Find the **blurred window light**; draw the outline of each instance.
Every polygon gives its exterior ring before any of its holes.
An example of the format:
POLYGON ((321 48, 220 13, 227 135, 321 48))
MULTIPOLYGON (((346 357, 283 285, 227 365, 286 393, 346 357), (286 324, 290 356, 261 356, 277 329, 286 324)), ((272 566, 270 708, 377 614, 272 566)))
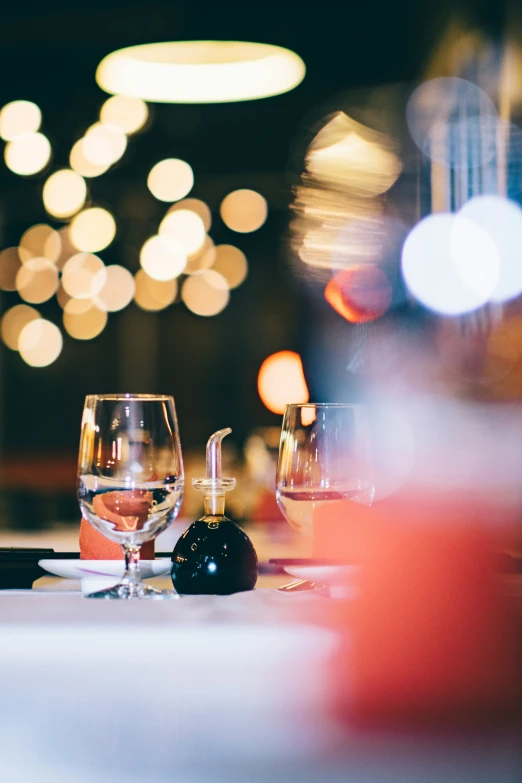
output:
POLYGON ((258 391, 262 402, 272 413, 283 414, 286 405, 292 403, 306 403, 309 399, 309 394, 304 374, 301 358, 298 353, 292 351, 284 350, 273 354, 263 361, 258 374, 258 391))
POLYGON ((54 263, 58 260, 61 252, 61 241, 59 233, 49 225, 45 224, 38 224, 31 227, 25 231, 20 240, 19 247, 19 253, 20 257, 23 262, 35 257, 43 257, 48 259, 54 263))
POLYGON ((91 253, 79 253, 68 259, 63 268, 62 273, 61 284, 66 294, 76 299, 90 299, 99 294, 105 284, 106 270, 104 263, 99 257, 91 253))
POLYGON ((459 215, 472 221, 477 225, 478 229, 487 233, 489 240, 493 242, 499 257, 499 271, 497 283, 491 295, 492 300, 498 302, 506 301, 519 296, 522 292, 522 265, 520 256, 522 245, 522 210, 518 204, 503 197, 492 195, 474 197, 461 208, 459 215))
POLYGON ((85 202, 87 195, 87 189, 85 181, 78 173, 69 169, 62 169, 52 174, 45 183, 43 190, 43 197, 44 205, 48 213, 54 217, 59 218, 66 218, 72 216, 82 208, 85 202))
POLYGON ((19 253, 18 247, 10 247, 0 251, 0 289, 7 291, 16 291, 16 277, 18 272, 21 267, 22 263, 19 253))
POLYGON ((392 288, 385 272, 378 267, 372 266, 362 266, 338 272, 327 284, 324 295, 327 302, 332 306, 334 310, 351 323, 363 323, 375 320, 382 316, 388 308, 392 299, 392 288))
POLYGON ((197 315, 209 317, 216 315, 225 308, 229 300, 229 290, 227 282, 223 276, 212 270, 203 270, 185 279, 181 291, 181 298, 189 310, 197 315))
POLYGON ((320 182, 330 186, 345 187, 362 196, 377 196, 389 190, 400 174, 402 167, 400 160, 391 147, 390 139, 385 135, 363 125, 352 119, 342 112, 338 112, 318 133, 309 148, 306 159, 307 170, 320 182))
POLYGON ((167 215, 168 215, 178 210, 188 210, 197 214, 203 222, 206 233, 210 230, 212 222, 212 215, 209 206, 202 200, 195 198, 186 198, 172 205, 168 210, 167 215))
POLYGON ((196 253, 188 257, 186 266, 184 270, 185 274, 193 274, 204 269, 208 269, 212 267, 216 257, 216 249, 213 240, 207 235, 200 250, 196 253))
POLYGON ((244 253, 233 245, 216 245, 215 252, 215 259, 213 263, 212 268, 223 276, 231 289, 237 288, 246 279, 248 272, 248 265, 246 257, 244 253))
POLYGON ((11 308, 4 313, 1 319, 0 326, 0 331, 2 339, 7 347, 14 351, 18 351, 18 343, 21 332, 26 325, 32 321, 41 317, 38 311, 34 308, 23 304, 19 304, 11 308))
POLYGON ((16 137, 13 141, 8 142, 5 148, 4 153, 5 161, 8 168, 15 173, 20 175, 27 176, 33 175, 43 170, 47 165, 51 157, 51 146, 47 137, 40 133, 36 132, 34 133, 26 133, 16 137))
POLYGON ((249 233, 257 230, 265 223, 268 212, 268 208, 266 200, 263 196, 255 191, 247 189, 241 189, 229 193, 222 201, 220 207, 220 213, 224 223, 232 230, 239 233, 249 233))
POLYGON ((107 92, 138 97, 148 101, 171 103, 219 103, 258 99, 286 92, 296 87, 304 78, 305 66, 301 58, 290 50, 267 44, 230 41, 180 41, 139 45, 113 52, 103 59, 97 69, 96 78, 98 85, 107 92))
POLYGON ((152 278, 141 268, 135 275, 136 290, 134 296, 136 304, 144 310, 149 311, 159 311, 164 309, 174 302, 177 295, 178 288, 178 284, 176 279, 165 281, 156 280, 152 278))
POLYGON ((488 234, 470 220, 463 220, 455 227, 460 216, 447 213, 429 215, 418 223, 408 235, 402 250, 402 271, 405 282, 412 295, 428 309, 447 315, 457 315, 472 311, 485 304, 490 298, 495 286, 498 272, 498 255, 493 242, 488 240, 488 234), (470 275, 474 282, 470 286, 470 275))
POLYGON ((56 360, 61 352, 63 344, 62 334, 57 326, 48 320, 39 318, 29 322, 22 330, 19 337, 18 345, 18 349, 23 360, 29 365, 35 367, 41 367, 48 366, 56 360))
MULTIPOLYGON (((123 309, 132 301, 135 291, 135 281, 133 276, 129 270, 119 265, 110 265, 96 273, 104 278, 104 284, 95 299, 95 304, 101 309, 111 312, 115 312, 123 309)), ((96 288, 96 281, 94 285, 96 288)))
MULTIPOLYGON (((63 318, 64 327, 70 336, 78 340, 89 340, 98 336, 106 326, 108 318, 106 310, 102 310, 95 306, 91 306, 84 310, 80 307, 76 312, 74 307, 68 306, 64 309, 63 318)), ((71 300, 71 302, 76 302, 76 300, 71 300)))
POLYGON ((127 146, 127 137, 121 128, 116 125, 109 125, 98 121, 85 132, 83 151, 88 160, 95 164, 101 165, 112 164, 119 160, 123 155, 127 146))
POLYGON ((194 183, 194 176, 191 166, 183 160, 173 159, 165 159, 159 162, 150 170, 147 181, 148 188, 155 197, 159 200, 167 202, 177 201, 184 198, 188 194, 192 188, 194 183))
POLYGON ((7 104, 0 110, 0 137, 6 141, 12 141, 18 136, 28 133, 34 133, 39 130, 41 123, 41 112, 38 106, 33 102, 22 100, 17 100, 7 104))
POLYGON ((115 95, 105 101, 100 111, 100 118, 103 123, 114 125, 120 128, 128 135, 136 133, 144 126, 148 119, 149 113, 147 105, 141 98, 121 95, 115 95))
POLYGON ((40 257, 30 259, 23 264, 19 270, 16 277, 16 286, 21 298, 30 303, 41 303, 46 301, 52 297, 57 291, 59 281, 58 272, 54 264, 46 258, 40 257))
POLYGON ((411 135, 416 144, 423 153, 437 162, 454 167, 465 167, 483 165, 491 158, 491 142, 496 132, 497 113, 492 100, 483 90, 473 83, 457 77, 441 77, 425 82, 415 89, 409 99, 406 111, 407 124, 411 135), (484 150, 481 144, 486 142, 484 150))
POLYGON ((180 275, 184 271, 187 261, 187 256, 184 248, 178 240, 167 235, 162 236, 156 235, 147 240, 142 247, 140 254, 140 264, 148 275, 154 279, 160 281, 165 281, 173 279, 180 275))
POLYGON ((74 144, 71 150, 69 161, 71 168, 77 173, 83 177, 94 178, 102 175, 110 168, 110 163, 101 164, 92 162, 88 157, 85 150, 86 142, 85 136, 74 144))
POLYGON ((206 235, 204 223, 199 215, 186 209, 182 209, 168 213, 164 218, 159 227, 159 234, 165 236, 170 236, 177 240, 183 247, 187 255, 192 255, 198 252, 202 248, 206 235))
POLYGON ((113 240, 116 234, 116 225, 113 216, 106 210, 100 207, 91 207, 77 214, 71 222, 69 229, 71 242, 79 250, 85 252, 97 252, 106 248, 113 240))

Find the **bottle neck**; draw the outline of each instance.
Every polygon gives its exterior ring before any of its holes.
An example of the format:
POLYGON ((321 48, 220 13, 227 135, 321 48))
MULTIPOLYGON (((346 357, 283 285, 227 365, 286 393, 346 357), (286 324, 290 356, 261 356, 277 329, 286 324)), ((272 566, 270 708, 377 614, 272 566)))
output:
POLYGON ((204 507, 205 515, 224 515, 225 505, 225 499, 224 494, 220 495, 209 495, 205 496, 204 501, 204 507))

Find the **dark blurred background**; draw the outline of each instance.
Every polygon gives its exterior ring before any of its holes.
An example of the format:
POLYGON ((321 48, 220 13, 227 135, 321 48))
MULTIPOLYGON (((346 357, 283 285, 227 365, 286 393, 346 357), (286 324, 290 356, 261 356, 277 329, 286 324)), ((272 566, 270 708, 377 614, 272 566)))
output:
MULTIPOLYGON (((257 426, 279 426, 280 418, 264 407, 257 393, 257 374, 262 361, 274 351, 298 349, 305 358, 305 371, 314 387, 314 368, 306 364, 308 333, 316 311, 292 271, 287 239, 293 186, 299 178, 310 129, 347 90, 402 82, 414 83, 424 71, 429 53, 440 40, 451 12, 486 28, 494 38, 502 28, 504 10, 500 3, 380 1, 285 7, 260 3, 226 8, 218 4, 92 0, 86 3, 20 2, 4 6, 0 19, 0 105, 19 98, 36 102, 43 112, 42 130, 52 142, 52 166, 34 177, 19 177, 0 164, 0 246, 14 246, 28 226, 42 222, 61 227, 46 214, 42 201, 42 186, 49 172, 68 165, 69 148, 97 118, 100 107, 107 97, 94 81, 96 66, 107 53, 124 46, 155 41, 204 39, 260 41, 285 46, 299 53, 308 68, 304 81, 290 93, 262 100, 212 105, 150 105, 150 126, 131 140, 124 157, 103 176, 89 181, 92 202, 110 209, 119 227, 116 239, 101 255, 106 264, 119 263, 133 272, 139 269, 139 248, 155 230, 167 206, 154 198, 146 186, 147 172, 161 158, 178 157, 190 162, 196 179, 191 195, 205 200, 213 210, 212 237, 216 243, 237 244, 248 257, 249 275, 223 312, 209 319, 194 315, 179 301, 158 314, 141 311, 134 303, 111 316, 103 333, 91 341, 76 341, 65 333, 63 351, 54 363, 42 369, 28 366, 16 352, 0 346, 0 457, 5 468, 14 460, 37 463, 42 456, 76 454, 83 397, 90 392, 165 392, 175 395, 184 449, 203 445, 211 431, 231 425, 238 446, 257 426), (221 222, 217 207, 227 192, 243 187, 257 190, 268 200, 269 216, 262 228, 252 234, 236 235, 221 222)), ((60 325, 61 311, 55 298, 38 306, 43 316, 60 325)), ((2 292, 2 312, 20 301, 17 293, 2 292)), ((342 323, 340 341, 351 327, 342 323)))

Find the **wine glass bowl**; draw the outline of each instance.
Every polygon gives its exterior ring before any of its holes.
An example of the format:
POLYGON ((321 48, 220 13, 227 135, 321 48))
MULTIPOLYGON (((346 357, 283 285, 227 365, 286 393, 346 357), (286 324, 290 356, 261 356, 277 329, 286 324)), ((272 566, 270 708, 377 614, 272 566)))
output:
POLYGON ((122 545, 126 564, 125 574, 121 582, 112 589, 94 593, 90 597, 107 598, 160 598, 166 595, 141 582, 138 565, 140 545, 154 538, 171 524, 177 515, 182 501, 184 482, 183 465, 174 402, 171 397, 162 395, 127 395, 88 395, 85 401, 79 455, 78 484, 78 497, 83 517, 107 538, 122 545))
POLYGON ((369 432, 365 409, 362 405, 324 403, 287 404, 283 419, 276 482, 276 498, 281 511, 291 526, 304 535, 313 537, 314 515, 318 508, 343 499, 367 505, 372 503, 374 491, 369 432))

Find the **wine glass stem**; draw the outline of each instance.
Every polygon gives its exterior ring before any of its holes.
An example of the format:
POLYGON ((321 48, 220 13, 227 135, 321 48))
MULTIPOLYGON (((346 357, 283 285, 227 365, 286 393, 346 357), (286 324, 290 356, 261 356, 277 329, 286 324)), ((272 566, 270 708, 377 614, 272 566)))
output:
POLYGON ((139 558, 141 545, 122 544, 125 558, 125 571, 122 582, 126 583, 139 584, 141 580, 139 568, 139 558))

